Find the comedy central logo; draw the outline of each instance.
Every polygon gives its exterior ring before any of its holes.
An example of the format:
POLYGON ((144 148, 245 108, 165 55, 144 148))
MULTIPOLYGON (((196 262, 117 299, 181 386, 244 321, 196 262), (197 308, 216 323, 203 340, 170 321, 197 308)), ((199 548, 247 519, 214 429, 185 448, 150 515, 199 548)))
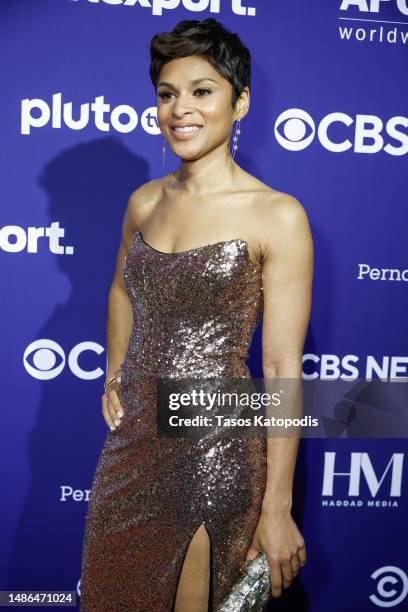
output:
POLYGON ((374 154, 383 151, 394 156, 401 156, 408 153, 408 116, 395 116, 390 118, 384 123, 382 119, 375 115, 358 114, 354 117, 342 112, 332 112, 323 117, 317 126, 312 116, 303 109, 295 108, 290 108, 281 113, 275 121, 274 132, 276 141, 284 148, 290 151, 300 151, 305 149, 312 143, 316 136, 321 145, 326 149, 334 153, 339 153, 351 150, 356 153, 374 154), (398 144, 390 144, 387 137, 392 138, 398 144))

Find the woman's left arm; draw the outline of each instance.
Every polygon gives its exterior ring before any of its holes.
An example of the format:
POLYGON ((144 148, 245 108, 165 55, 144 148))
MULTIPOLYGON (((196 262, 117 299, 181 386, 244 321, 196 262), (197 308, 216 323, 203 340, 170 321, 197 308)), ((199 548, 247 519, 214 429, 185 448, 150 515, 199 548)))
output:
MULTIPOLYGON (((281 194, 279 200, 274 202, 269 223, 263 225, 263 292, 264 302, 262 336, 262 357, 263 375, 265 379, 281 378, 302 380, 302 355, 310 318, 313 272, 313 242, 306 212, 297 199, 287 194, 281 194)), ((307 561, 304 541, 291 515, 293 479, 299 443, 299 438, 295 436, 285 438, 269 436, 267 440, 267 483, 263 501, 262 513, 247 558, 255 558, 257 550, 265 550, 271 570, 272 596, 279 597, 282 589, 288 587, 301 566, 307 561)))

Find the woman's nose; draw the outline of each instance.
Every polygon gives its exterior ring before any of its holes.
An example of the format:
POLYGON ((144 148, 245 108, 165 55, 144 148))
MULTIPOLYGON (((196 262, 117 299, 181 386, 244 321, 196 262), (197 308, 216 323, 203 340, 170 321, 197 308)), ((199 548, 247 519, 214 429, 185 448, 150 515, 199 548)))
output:
POLYGON ((179 97, 174 101, 173 108, 173 113, 175 117, 182 118, 183 115, 187 113, 192 114, 194 111, 194 107, 190 99, 186 96, 179 95, 179 97))

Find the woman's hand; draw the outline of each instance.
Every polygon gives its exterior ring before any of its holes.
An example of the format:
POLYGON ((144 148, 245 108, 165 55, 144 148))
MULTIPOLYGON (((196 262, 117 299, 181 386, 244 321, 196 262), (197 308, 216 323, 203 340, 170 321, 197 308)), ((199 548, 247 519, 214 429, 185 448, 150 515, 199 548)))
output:
POLYGON ((272 584, 272 597, 280 597, 281 589, 289 587, 292 581, 306 561, 305 542, 292 517, 289 510, 272 507, 262 511, 251 545, 248 550, 246 558, 251 559, 255 558, 259 551, 264 551, 269 564, 272 584))
POLYGON ((120 424, 120 420, 123 416, 123 409, 119 398, 119 394, 121 377, 121 369, 119 368, 114 374, 119 382, 115 381, 111 383, 106 391, 102 396, 102 410, 103 416, 107 424, 112 431, 120 424))

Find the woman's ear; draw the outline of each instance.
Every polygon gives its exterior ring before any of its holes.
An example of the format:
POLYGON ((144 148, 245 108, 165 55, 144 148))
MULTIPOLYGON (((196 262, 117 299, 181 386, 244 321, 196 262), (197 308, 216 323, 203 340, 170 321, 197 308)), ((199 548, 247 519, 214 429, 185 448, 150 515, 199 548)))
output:
POLYGON ((246 85, 242 91, 239 97, 236 102, 234 116, 234 121, 239 119, 243 119, 249 110, 250 100, 250 90, 246 85))

